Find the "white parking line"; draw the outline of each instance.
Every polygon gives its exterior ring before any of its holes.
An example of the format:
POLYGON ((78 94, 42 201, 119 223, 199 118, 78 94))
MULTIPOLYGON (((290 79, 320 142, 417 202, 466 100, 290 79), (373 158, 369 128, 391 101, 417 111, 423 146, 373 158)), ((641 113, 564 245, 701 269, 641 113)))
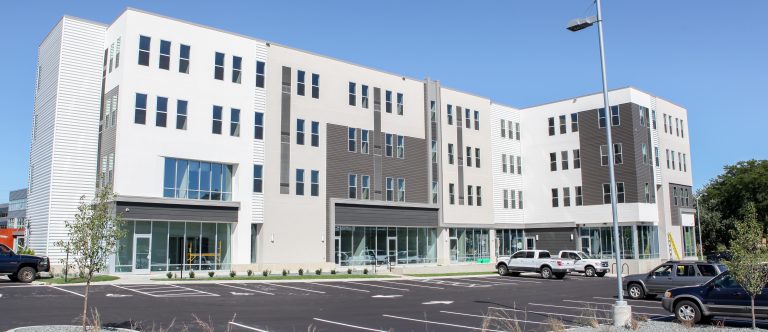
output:
POLYGON ((321 291, 307 289, 289 286, 282 285, 273 283, 267 283, 266 285, 281 287, 293 289, 300 290, 308 292, 318 293, 321 294, 325 294, 325 292, 321 291))
POLYGON ((348 324, 337 322, 322 319, 316 318, 312 318, 315 320, 326 323, 338 325, 367 331, 383 332, 387 332, 386 331, 375 329, 364 327, 348 324))
MULTIPOLYGON (((465 316, 482 318, 487 319, 503 320, 515 322, 521 322, 528 323, 545 325, 549 325, 549 322, 539 322, 523 320, 512 318, 496 317, 479 315, 454 312, 446 311, 439 311, 442 313, 448 314, 465 316)), ((563 324, 563 326, 568 327, 576 327, 572 325, 563 324)))
POLYGON ((140 287, 136 288, 128 286, 121 286, 112 284, 114 285, 112 286, 122 289, 139 293, 145 295, 155 297, 173 297, 196 296, 218 296, 220 295, 199 290, 176 285, 169 285, 163 288, 153 288, 150 290, 140 287))
POLYGON ((410 290, 402 288, 398 288, 385 286, 368 284, 356 282, 347 281, 346 283, 348 283, 366 286, 382 288, 387 289, 397 290, 404 291, 410 291, 410 290))
POLYGON ((275 295, 274 293, 266 292, 243 287, 233 286, 231 285, 218 283, 217 285, 228 287, 251 292, 255 292, 264 294, 269 295, 275 295))
POLYGON ((542 281, 526 280, 525 281, 525 278, 516 277, 518 278, 511 277, 513 278, 507 277, 502 277, 498 276, 500 277, 478 277, 478 279, 481 278, 486 278, 499 280, 503 280, 513 282, 531 283, 535 283, 537 284, 542 283, 542 281))
MULTIPOLYGON (((627 301, 643 302, 650 303, 659 303, 661 302, 649 300, 638 300, 630 299, 625 297, 624 300, 627 301)), ((596 299, 611 300, 616 301, 617 299, 618 298, 600 297, 592 297, 596 299)))
MULTIPOLYGON (((612 303, 608 303, 594 302, 586 301, 566 300, 562 300, 565 302, 581 303, 590 304, 606 305, 608 306, 613 305, 612 303)), ((658 307, 642 306, 633 304, 632 307, 636 308, 640 308, 657 309, 664 310, 660 306, 658 307)))
POLYGON ((125 290, 136 292, 140 294, 141 294, 149 296, 155 297, 155 296, 149 293, 147 293, 133 289, 113 284, 112 286, 125 290))
POLYGON ((427 288, 434 289, 438 289, 442 290, 446 288, 441 287, 429 286, 419 285, 401 282, 386 281, 382 280, 378 280, 377 282, 381 282, 385 283, 401 285, 413 287, 427 288))
POLYGON ((326 284, 318 283, 314 283, 312 284, 322 286, 350 290, 354 291, 370 293, 370 291, 361 289, 345 287, 341 286, 326 284))
POLYGON ((51 288, 52 288, 65 292, 73 294, 82 297, 86 297, 82 294, 81 294, 68 290, 53 286, 48 286, 51 288))
MULTIPOLYGON (((539 306, 551 307, 558 308, 571 309, 584 310, 593 311, 612 312, 612 310, 583 307, 576 307, 564 306, 554 305, 544 304, 532 303, 528 303, 528 305, 539 306)), ((633 313, 651 316, 661 316, 661 315, 653 313, 637 312, 633 313)))
POLYGON ((218 296, 220 295, 216 294, 199 290, 185 287, 176 285, 172 285, 172 286, 188 290, 195 292, 207 294, 211 296, 218 296))
POLYGON ((264 330, 249 326, 233 322, 229 322, 229 324, 233 325, 247 329, 260 332, 269 332, 266 330, 264 330))
POLYGON ((382 316, 390 318, 419 322, 423 323, 439 325, 455 327, 463 328, 473 330, 477 330, 495 332, 504 332, 506 331, 492 330, 488 329, 484 329, 480 327, 473 327, 446 323, 430 321, 418 319, 383 314, 382 316))
POLYGON ((594 318, 600 320, 605 320, 610 321, 610 319, 606 318, 597 317, 589 316, 575 315, 555 313, 547 312, 535 311, 519 309, 506 308, 494 307, 490 307, 487 309, 492 309, 506 311, 511 311, 528 313, 548 315, 557 316, 569 317, 580 318, 594 318))
POLYGON ((491 281, 472 279, 458 279, 460 280, 478 283, 483 283, 495 285, 517 285, 517 283, 509 282, 501 282, 491 281))
POLYGON ((465 287, 469 288, 484 287, 492 287, 492 285, 482 284, 472 284, 465 282, 458 282, 446 281, 435 279, 429 279, 425 280, 416 280, 423 283, 434 284, 445 285, 457 287, 465 287))

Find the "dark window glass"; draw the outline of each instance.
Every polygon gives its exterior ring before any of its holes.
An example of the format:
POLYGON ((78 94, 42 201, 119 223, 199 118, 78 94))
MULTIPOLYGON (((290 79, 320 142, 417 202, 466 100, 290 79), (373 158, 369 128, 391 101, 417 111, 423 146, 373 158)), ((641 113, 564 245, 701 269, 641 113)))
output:
POLYGON ((222 53, 216 52, 215 55, 215 65, 214 78, 218 80, 223 80, 224 76, 224 59, 225 55, 222 53))
POLYGON ((296 136, 296 144, 300 145, 304 145, 305 131, 305 125, 304 127, 305 121, 302 119, 297 119, 296 126, 297 135, 296 136))
POLYGON ((606 117, 605 109, 604 108, 600 108, 598 111, 599 124, 599 128, 603 128, 605 127, 607 122, 606 117))
POLYGON ((146 124, 146 109, 147 95, 138 93, 137 92, 135 100, 135 117, 134 122, 137 124, 146 124))
POLYGON ((184 100, 177 100, 177 116, 176 129, 185 130, 187 129, 187 112, 188 102, 184 100))
POLYGON ((222 132, 222 116, 223 110, 221 106, 213 106, 212 123, 212 133, 215 134, 221 134, 222 132))
POLYGON ((548 128, 549 136, 551 136, 555 135, 555 121, 554 117, 550 117, 549 119, 548 117, 548 128))
POLYGON ((320 146, 319 145, 319 122, 313 121, 311 123, 311 146, 316 147, 320 146))
POLYGON ((368 86, 366 85, 362 85, 361 87, 362 91, 361 93, 362 95, 361 106, 364 108, 368 108, 368 86))
POLYGON ((315 170, 311 170, 311 196, 319 196, 319 171, 315 170))
POLYGON ((262 88, 264 87, 265 77, 265 63, 261 61, 257 61, 256 73, 256 86, 262 88))
POLYGON ((254 138, 257 139, 263 139, 264 131, 264 114, 260 112, 255 112, 254 127, 254 138))
POLYGON ((559 128, 560 134, 564 134, 567 132, 566 117, 565 115, 560 115, 559 118, 559 128))
POLYGON ((171 42, 169 41, 161 40, 160 43, 160 49, 159 68, 162 69, 168 70, 169 69, 170 61, 170 54, 171 42))
POLYGON ((706 264, 698 264, 697 266, 699 270, 699 271, 702 276, 713 277, 718 275, 718 272, 714 265, 706 264))
POLYGON ((156 114, 156 126, 161 127, 166 127, 167 121, 167 105, 168 99, 165 97, 157 97, 156 114))
POLYGON ((182 44, 183 45, 180 45, 179 68, 179 72, 182 73, 189 73, 190 55, 190 46, 182 44))
POLYGON ((385 109, 387 113, 392 113, 392 91, 387 90, 386 92, 385 90, 385 109))
POLYGON ((349 90, 348 95, 348 104, 351 106, 356 106, 356 83, 352 82, 349 82, 348 89, 349 90))
POLYGON ((254 165, 254 171, 253 178, 254 176, 253 187, 253 192, 258 193, 264 192, 263 191, 263 165, 254 165))
POLYGON ((619 107, 617 106, 612 106, 610 107, 611 111, 611 122, 612 126, 619 126, 620 124, 620 116, 619 107))
POLYGON ((312 77, 312 98, 319 99, 319 74, 314 74, 313 72, 312 77))
POLYGON ((299 70, 298 69, 297 78, 297 94, 301 96, 305 96, 305 78, 306 74, 305 71, 299 70))
POLYGON ((579 128, 578 117, 578 113, 572 113, 571 116, 571 126, 572 132, 578 132, 579 128))
POLYGON ((304 170, 302 169, 296 169, 296 195, 304 195, 304 170))
POLYGON ((238 109, 232 108, 231 110, 230 119, 231 123, 230 130, 230 135, 235 137, 239 137, 240 129, 240 110, 238 109))
POLYGON ((241 83, 242 60, 242 58, 238 56, 233 56, 232 78, 232 82, 235 83, 241 83))
POLYGON ((149 66, 150 52, 150 44, 151 38, 146 36, 140 36, 138 62, 139 65, 149 66))

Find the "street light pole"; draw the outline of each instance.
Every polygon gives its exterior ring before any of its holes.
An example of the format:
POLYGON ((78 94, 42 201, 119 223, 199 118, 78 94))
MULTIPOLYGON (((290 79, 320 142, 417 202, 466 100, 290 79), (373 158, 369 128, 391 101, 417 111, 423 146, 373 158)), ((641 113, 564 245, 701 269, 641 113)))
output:
POLYGON ((696 212, 696 221, 698 225, 698 237, 700 256, 701 254, 700 259, 703 260, 705 259, 703 250, 702 233, 702 225, 700 219, 700 214, 699 197, 695 197, 696 209, 695 214, 696 212))

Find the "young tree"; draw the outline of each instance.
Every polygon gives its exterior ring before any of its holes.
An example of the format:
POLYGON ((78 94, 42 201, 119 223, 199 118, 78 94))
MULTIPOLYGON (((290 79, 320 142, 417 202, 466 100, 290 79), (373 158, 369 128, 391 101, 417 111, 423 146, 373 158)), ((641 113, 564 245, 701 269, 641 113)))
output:
POLYGON ((736 222, 732 235, 731 246, 733 256, 731 260, 726 262, 732 278, 741 285, 751 298, 752 323, 754 328, 756 328, 755 312, 755 297, 761 293, 768 282, 768 248, 763 243, 763 239, 764 229, 757 219, 756 209, 754 203, 748 203, 743 210, 743 215, 742 219, 736 222))
POLYGON ((68 241, 58 241, 55 245, 61 248, 68 248, 74 265, 79 271, 81 276, 85 279, 86 285, 84 292, 84 298, 82 318, 82 327, 86 331, 89 287, 95 273, 100 271, 106 267, 107 259, 115 250, 117 241, 125 235, 122 226, 122 217, 115 212, 113 203, 116 196, 109 187, 98 189, 95 196, 89 203, 83 195, 74 221, 65 221, 68 232, 68 241))

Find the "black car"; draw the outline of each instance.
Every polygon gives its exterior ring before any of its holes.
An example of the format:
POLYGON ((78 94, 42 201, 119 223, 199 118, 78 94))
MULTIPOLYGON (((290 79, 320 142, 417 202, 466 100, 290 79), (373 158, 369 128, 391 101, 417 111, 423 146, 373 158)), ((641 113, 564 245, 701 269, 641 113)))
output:
MULTIPOLYGON (((662 300, 662 305, 665 310, 672 312, 679 321, 695 323, 706 320, 713 316, 751 317, 751 299, 747 292, 730 276, 729 272, 724 272, 705 284, 694 286, 674 288, 666 291, 662 300)), ((768 288, 764 288, 762 292, 755 299, 756 316, 759 320, 768 318, 768 288)))
POLYGON ((0 244, 0 275, 8 275, 12 281, 20 281, 25 283, 29 283, 35 280, 39 272, 50 272, 50 262, 47 257, 43 257, 27 255, 19 255, 5 245, 0 244))
POLYGON ((703 284, 726 270, 725 265, 698 261, 667 261, 654 269, 649 273, 630 275, 623 278, 624 288, 631 299, 641 299, 647 297, 652 297, 663 294, 668 289, 679 287, 703 284))

